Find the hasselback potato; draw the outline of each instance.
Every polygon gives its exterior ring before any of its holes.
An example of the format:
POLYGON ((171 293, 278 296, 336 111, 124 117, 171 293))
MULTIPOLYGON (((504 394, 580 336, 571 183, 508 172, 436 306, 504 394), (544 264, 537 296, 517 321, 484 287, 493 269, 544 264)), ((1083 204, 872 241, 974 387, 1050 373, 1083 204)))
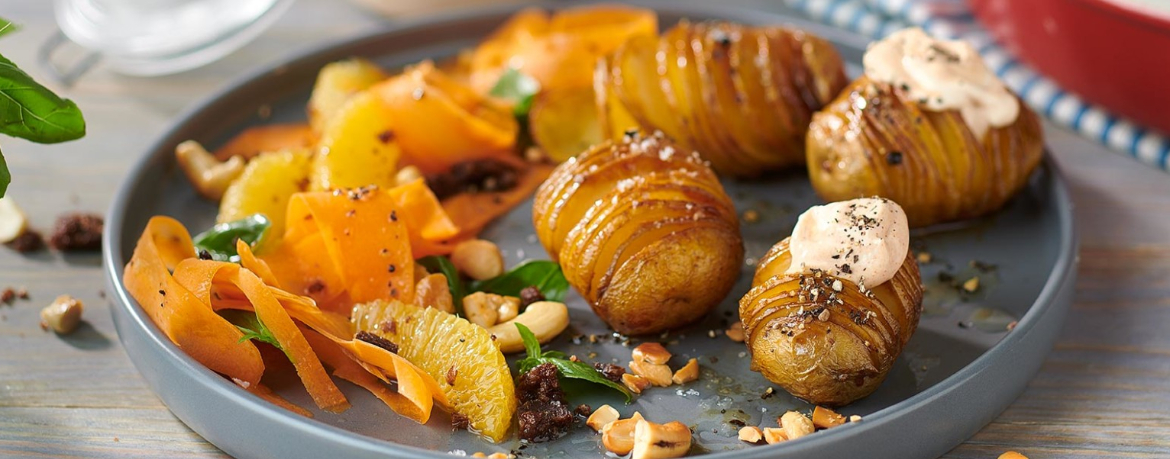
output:
MULTIPOLYGON (((847 276, 822 269, 792 269, 793 259, 789 238, 785 238, 769 250, 760 261, 750 290, 740 301, 739 310, 752 358, 751 368, 796 396, 816 404, 830 406, 844 405, 872 393, 880 384, 917 327, 923 294, 918 267, 908 249, 889 280, 867 288, 864 281, 855 282, 847 276)), ((854 264, 842 264, 845 272, 857 272, 859 265, 847 251, 837 258, 854 264)))
POLYGON ((749 27, 732 23, 683 21, 659 37, 634 36, 613 54, 600 61, 593 82, 605 132, 617 139, 625 129, 637 126, 647 130, 660 130, 687 150, 698 150, 718 172, 741 176, 751 176, 803 162, 805 133, 813 113, 832 99, 847 82, 841 59, 830 43, 807 32, 780 27, 749 27))
POLYGON ((1018 116, 1009 124, 998 127, 984 123, 973 124, 956 109, 938 110, 923 104, 923 100, 912 95, 907 85, 879 81, 863 75, 843 91, 840 96, 813 117, 807 140, 807 163, 812 184, 821 197, 830 201, 877 195, 894 200, 906 210, 912 228, 981 216, 999 209, 1025 185, 1028 177, 1040 162, 1043 150, 1043 133, 1038 117, 1014 96, 1008 101, 1019 105, 1018 116))
POLYGON ((660 133, 647 136, 633 131, 620 142, 606 141, 560 165, 536 193, 533 210, 536 233, 552 259, 559 262, 569 282, 614 330, 629 334, 653 333, 687 324, 706 314, 725 297, 738 276, 744 253, 735 209, 713 172, 700 157, 672 144, 660 133))

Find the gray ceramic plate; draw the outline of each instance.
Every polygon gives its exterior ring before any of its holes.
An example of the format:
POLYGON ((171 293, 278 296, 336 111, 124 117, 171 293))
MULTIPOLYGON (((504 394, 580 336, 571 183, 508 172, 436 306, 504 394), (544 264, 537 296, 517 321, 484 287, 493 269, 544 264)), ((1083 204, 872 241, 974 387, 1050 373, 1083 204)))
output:
MULTIPOLYGON (((721 336, 709 338, 735 320, 737 297, 747 291, 755 257, 789 233, 799 212, 818 202, 802 172, 796 171, 753 183, 726 183, 740 211, 757 210, 761 221, 742 225, 748 258, 740 282, 722 305, 699 325, 666 336, 677 364, 698 356, 703 369, 701 380, 686 385, 650 390, 629 407, 608 394, 588 394, 573 402, 616 404, 625 416, 637 410, 654 421, 682 420, 696 431, 696 452, 711 452, 713 457, 930 457, 942 454, 986 425, 1021 392, 1051 347, 1070 302, 1074 276, 1075 239, 1068 194, 1051 162, 1039 169, 1022 193, 997 215, 960 227, 914 236, 915 248, 933 253, 934 261, 923 266, 928 292, 922 324, 882 387, 873 395, 840 411, 864 416, 864 420, 779 445, 753 448, 736 440, 735 419, 751 425, 774 426, 779 413, 809 406, 782 393, 763 399, 769 382, 749 370, 744 346, 721 336), (961 281, 978 274, 982 284, 978 293, 964 296, 938 278, 942 271, 961 281), (984 272, 969 266, 972 260, 996 266, 984 272), (1009 333, 1006 324, 1018 318, 1018 325, 1009 333)), ((173 146, 189 138, 214 146, 248 125, 261 123, 256 114, 262 106, 271 107, 272 122, 300 120, 316 71, 328 62, 352 56, 369 56, 391 69, 426 58, 448 56, 488 33, 512 11, 496 10, 421 21, 317 50, 246 78, 186 114, 127 177, 111 209, 106 223, 104 265, 116 302, 113 314, 123 346, 153 389, 181 421, 231 455, 249 458, 274 457, 440 457, 448 453, 510 451, 533 457, 599 457, 599 438, 584 426, 558 442, 523 447, 514 440, 496 446, 452 429, 445 414, 423 427, 399 417, 359 388, 340 383, 355 407, 339 416, 316 411, 313 419, 303 418, 254 397, 191 360, 164 337, 121 286, 122 268, 148 218, 157 214, 175 216, 195 232, 213 224, 216 206, 197 197, 173 161, 173 146)), ((698 9, 657 2, 663 25, 681 18, 724 18, 752 24, 789 23, 833 40, 847 61, 857 64, 866 40, 788 16, 724 9, 698 9)), ((578 296, 571 297, 572 328, 550 346, 596 360, 626 363, 631 350, 609 337, 592 344, 573 336, 609 333, 578 296)), ((530 205, 522 206, 484 233, 505 249, 509 263, 546 256, 533 235, 530 205)), ((265 383, 305 408, 313 405, 291 372, 266 375, 265 383)))

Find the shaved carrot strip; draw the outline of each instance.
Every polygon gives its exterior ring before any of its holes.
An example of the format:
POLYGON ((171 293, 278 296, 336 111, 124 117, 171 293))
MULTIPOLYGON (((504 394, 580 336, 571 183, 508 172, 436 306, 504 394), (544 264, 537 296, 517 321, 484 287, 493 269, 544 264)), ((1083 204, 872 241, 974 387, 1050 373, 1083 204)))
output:
POLYGON ((170 271, 186 258, 193 258, 195 253, 189 234, 178 221, 167 217, 154 217, 149 221, 124 272, 124 281, 126 288, 156 325, 180 348, 195 360, 214 371, 249 384, 258 384, 265 367, 258 351, 250 341, 239 342, 243 335, 236 327, 215 313, 209 304, 205 303, 171 276, 170 271))
POLYGON ((280 287, 279 283, 269 266, 264 261, 257 258, 252 251, 250 245, 241 239, 237 239, 236 243, 237 251, 240 257, 240 266, 251 271, 263 280, 267 284, 271 286, 280 287))
POLYGON ((316 142, 316 137, 308 124, 273 124, 253 127, 246 129, 238 134, 214 152, 216 158, 222 161, 226 160, 233 156, 241 156, 248 159, 266 152, 276 152, 288 149, 302 149, 312 147, 316 142))
POLYGON ((475 238, 489 223, 525 201, 547 178, 553 167, 549 165, 530 165, 520 178, 516 186, 508 190, 499 192, 461 193, 443 200, 442 205, 448 216, 461 231, 451 241, 458 241, 475 238))
POLYGON ((312 418, 313 414, 307 410, 290 402, 274 392, 268 387, 262 384, 255 384, 244 389, 259 397, 264 400, 288 410, 306 417, 312 418))
POLYGON ((454 245, 446 242, 460 233, 460 228, 453 223, 440 203, 423 179, 419 178, 409 183, 398 186, 386 191, 394 200, 398 210, 398 216, 406 222, 414 257, 419 258, 430 255, 451 253, 454 245))
POLYGON ((237 274, 236 283, 251 302, 261 322, 270 330, 292 362, 303 384, 318 406, 327 411, 338 413, 349 408, 349 403, 324 370, 321 363, 292 319, 259 277, 247 270, 240 270, 237 274))
MULTIPOLYGON (((394 411, 419 423, 426 423, 429 419, 433 404, 431 399, 420 401, 409 398, 393 390, 347 355, 340 346, 331 338, 312 330, 308 330, 304 333, 306 338, 317 353, 326 364, 333 368, 334 375, 364 388, 372 393, 394 411)), ((400 381, 398 387, 417 385, 414 381, 400 381)))

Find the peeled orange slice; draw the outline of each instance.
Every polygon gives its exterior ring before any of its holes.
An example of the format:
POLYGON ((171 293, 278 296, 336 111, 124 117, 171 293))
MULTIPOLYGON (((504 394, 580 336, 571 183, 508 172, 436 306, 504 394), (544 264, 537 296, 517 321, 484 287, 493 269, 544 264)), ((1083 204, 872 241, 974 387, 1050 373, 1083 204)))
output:
POLYGON ((355 306, 352 317, 358 330, 377 334, 399 345, 398 354, 425 371, 437 381, 457 415, 467 416, 470 430, 499 443, 507 435, 517 404, 513 380, 504 357, 486 330, 463 319, 433 308, 420 308, 397 302, 376 301, 355 306))

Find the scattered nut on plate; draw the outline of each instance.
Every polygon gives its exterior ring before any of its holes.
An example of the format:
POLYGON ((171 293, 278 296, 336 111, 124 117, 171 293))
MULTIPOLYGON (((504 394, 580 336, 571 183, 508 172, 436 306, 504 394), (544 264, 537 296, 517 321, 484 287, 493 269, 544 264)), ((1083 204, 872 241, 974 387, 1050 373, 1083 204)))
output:
POLYGON ((763 432, 759 427, 753 426, 746 426, 739 429, 738 436, 739 440, 749 443, 758 443, 763 440, 763 432))
POLYGON ((762 429, 764 439, 767 444, 774 444, 788 440, 787 434, 783 428, 773 428, 770 427, 762 429))
POLYGON ((634 445, 634 433, 637 422, 644 419, 639 412, 635 412, 630 419, 622 419, 611 422, 602 428, 602 442, 606 450, 618 455, 623 456, 630 453, 633 449, 634 445))
POLYGON ((744 342, 746 338, 744 333, 743 324, 741 321, 737 321, 730 326, 725 332, 729 339, 736 342, 744 342))
POLYGON ((620 415, 616 409, 608 405, 603 405, 594 411, 586 420, 586 424, 595 431, 601 432, 603 428, 620 418, 620 415))
POLYGON ((667 365, 663 364, 655 364, 640 360, 634 360, 628 363, 630 370, 635 374, 643 377, 655 386, 662 387, 670 386, 672 382, 673 373, 667 365))
POLYGON ((998 459, 1029 459, 1022 454, 1015 451, 1007 451, 999 456, 998 459))
POLYGON ((653 364, 658 364, 662 365, 667 364, 672 354, 663 347, 660 343, 654 342, 648 342, 638 345, 632 352, 632 359, 635 361, 645 362, 653 364))
POLYGON ((60 295, 55 299, 53 303, 41 310, 41 327, 44 329, 51 329, 58 334, 68 334, 74 331, 80 323, 83 306, 82 302, 68 295, 60 295))
POLYGON ((457 270, 476 280, 485 280, 504 274, 504 262, 502 254, 497 245, 490 241, 479 239, 474 239, 458 243, 450 255, 450 260, 457 270))
POLYGON ((621 378, 624 385, 633 393, 639 394, 644 390, 651 387, 652 383, 646 378, 642 376, 630 373, 624 373, 621 378))
POLYGON ((832 410, 821 406, 815 406, 812 416, 812 422, 815 427, 825 429, 838 426, 843 424, 846 422, 846 418, 832 410))
POLYGON ((685 365, 674 373, 671 379, 673 383, 678 384, 685 384, 685 383, 697 380, 699 376, 699 366, 696 358, 691 358, 685 365))
POLYGON ((219 201, 230 184, 243 173, 245 165, 244 159, 236 155, 225 161, 221 162, 211 154, 198 142, 189 140, 176 145, 175 154, 177 161, 200 195, 212 201, 219 201))
POLYGON ((797 411, 788 411, 779 420, 780 425, 784 430, 788 439, 793 440, 805 436, 814 432, 815 428, 811 420, 803 414, 797 411))
POLYGON ((655 459, 676 458, 685 456, 691 447, 692 439, 692 434, 688 427, 680 422, 674 421, 664 424, 658 424, 643 419, 636 422, 631 459, 655 459))
POLYGON ((16 204, 17 203, 9 196, 0 199, 0 243, 7 243, 13 241, 24 233, 27 229, 27 219, 24 213, 16 204))

